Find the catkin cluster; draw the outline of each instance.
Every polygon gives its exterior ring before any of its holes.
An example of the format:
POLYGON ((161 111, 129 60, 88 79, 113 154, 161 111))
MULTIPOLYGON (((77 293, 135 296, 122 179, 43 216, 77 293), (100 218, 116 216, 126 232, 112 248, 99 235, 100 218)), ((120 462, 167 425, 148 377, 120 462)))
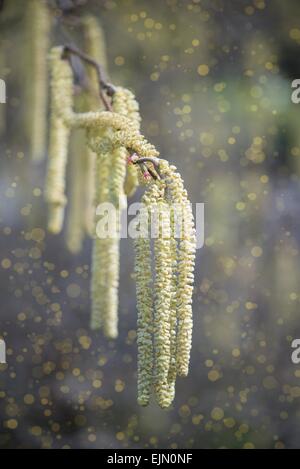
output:
MULTIPOLYGON (((140 119, 138 105, 133 94, 129 91, 120 87, 115 90, 112 106, 113 112, 98 111, 82 112, 75 112, 73 108, 73 85, 72 72, 69 61, 63 57, 63 48, 57 47, 52 49, 50 56, 51 78, 51 119, 49 157, 45 195, 48 205, 48 229, 54 233, 59 233, 63 225, 65 207, 67 200, 65 193, 66 170, 70 133, 81 128, 86 131, 87 146, 89 150, 87 158, 90 162, 95 157, 93 186, 97 188, 91 206, 95 208, 109 202, 114 207, 116 215, 115 234, 105 237, 96 233, 93 245, 91 295, 92 303, 91 328, 96 329, 102 327, 106 336, 113 338, 117 336, 119 264, 120 214, 125 205, 129 185, 131 194, 137 185, 137 169, 132 165, 126 165, 130 151, 146 156, 158 155, 153 146, 149 144, 139 132, 140 119)), ((72 184, 70 222, 68 226, 68 244, 71 251, 77 251, 80 244, 80 214, 78 210, 80 206, 80 191, 82 174, 79 175, 77 188, 72 184)), ((72 163, 74 179, 78 170, 82 167, 75 154, 72 163)))
MULTIPOLYGON (((139 108, 138 104, 134 96, 130 91, 126 89, 122 89, 122 92, 117 92, 114 97, 114 112, 124 116, 127 116, 131 122, 132 126, 136 131, 140 131, 141 116, 140 118, 139 108)), ((138 176, 137 168, 132 164, 128 166, 124 186, 125 195, 132 196, 136 190, 139 183, 138 176)))
POLYGON ((65 121, 64 115, 72 113, 73 101, 73 78, 72 71, 67 61, 61 59, 63 51, 61 47, 53 48, 49 57, 52 76, 51 85, 51 115, 47 173, 45 193, 45 198, 48 204, 48 227, 49 231, 55 234, 59 233, 63 227, 65 205, 67 201, 65 193, 66 179, 66 170, 70 132, 70 128, 65 121))
POLYGON ((186 376, 188 372, 192 333, 192 311, 191 306, 192 298, 195 249, 195 233, 192 212, 182 180, 175 167, 161 160, 160 169, 162 178, 159 184, 151 184, 141 201, 146 210, 140 222, 140 232, 135 242, 136 257, 135 270, 137 288, 138 326, 137 338, 138 346, 138 402, 142 405, 148 405, 152 389, 160 406, 164 408, 168 407, 174 399, 176 375, 186 376), (154 271, 151 270, 151 232, 154 237, 154 271))
MULTIPOLYGON (((138 234, 135 240, 135 271, 137 291, 138 401, 141 405, 147 405, 153 391, 160 406, 164 408, 169 406, 174 400, 176 375, 186 376, 188 372, 192 334, 192 299, 195 250, 195 233, 192 211, 183 182, 175 167, 158 158, 159 154, 155 147, 147 141, 140 131, 140 117, 139 108, 134 96, 130 91, 121 87, 114 88, 110 112, 95 106, 93 91, 89 92, 82 108, 74 109, 72 69, 62 47, 54 47, 50 55, 51 77, 51 120, 49 158, 46 185, 46 199, 48 203, 49 218, 48 225, 50 231, 57 234, 62 229, 66 199, 65 191, 66 167, 70 134, 80 131, 85 134, 87 150, 81 154, 71 151, 72 165, 71 215, 68 228, 68 241, 71 251, 78 251, 81 241, 80 231, 84 223, 94 232, 92 260, 91 299, 92 306, 91 325, 93 329, 102 328, 105 335, 110 338, 116 338, 118 331, 118 306, 120 219, 122 209, 127 206, 127 197, 134 192, 138 184, 147 184, 142 201, 144 209, 140 214, 138 234), (115 220, 114 231, 107 233, 103 229, 103 206, 108 207, 108 217, 113 212, 115 220), (80 196, 81 191, 89 182, 92 189, 83 206, 80 196), (101 214, 101 221, 86 219, 87 202, 91 213, 101 214)), ((93 39, 99 39, 93 18, 87 17, 85 23, 90 41, 89 52, 97 53, 93 39)), ((97 77, 90 75, 93 90, 97 77)))

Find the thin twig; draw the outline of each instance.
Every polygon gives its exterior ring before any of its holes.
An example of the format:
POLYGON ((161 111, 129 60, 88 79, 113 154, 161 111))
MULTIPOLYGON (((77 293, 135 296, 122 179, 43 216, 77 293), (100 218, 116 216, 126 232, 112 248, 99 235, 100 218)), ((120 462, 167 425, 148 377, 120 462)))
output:
MULTIPOLYGON (((97 75, 99 86, 99 94, 102 101, 107 111, 113 112, 113 108, 111 102, 107 98, 107 96, 112 97, 116 90, 115 86, 108 82, 106 78, 104 70, 101 64, 100 64, 91 57, 83 52, 72 45, 65 45, 63 54, 64 58, 71 54, 76 56, 89 65, 95 68, 97 75)), ((147 173, 155 180, 162 177, 159 170, 159 158, 153 157, 145 157, 133 159, 131 156, 131 160, 133 164, 139 164, 145 177, 147 173), (155 169, 156 173, 146 164, 144 164, 148 162, 152 163, 155 169)))
POLYGON ((103 67, 92 58, 72 45, 65 45, 64 48, 64 55, 68 57, 68 54, 72 54, 77 56, 89 65, 95 68, 99 84, 99 91, 100 97, 107 111, 112 111, 112 106, 107 98, 106 94, 111 98, 115 92, 115 88, 112 84, 108 83, 106 79, 105 74, 103 67))
POLYGON ((147 169, 153 179, 156 180, 160 177, 154 172, 153 172, 151 168, 148 166, 147 165, 147 169))
POLYGON ((133 158, 133 163, 143 163, 148 162, 152 163, 155 168, 159 168, 159 165, 160 159, 156 157, 140 157, 142 158, 134 159, 133 158))
MULTIPOLYGON (((160 159, 156 157, 140 157, 142 158, 133 159, 132 162, 134 164, 145 164, 143 163, 148 162, 152 163, 160 179, 161 177, 159 166, 160 159)), ((147 168, 153 178, 153 172, 151 172, 151 170, 147 165, 147 168)))

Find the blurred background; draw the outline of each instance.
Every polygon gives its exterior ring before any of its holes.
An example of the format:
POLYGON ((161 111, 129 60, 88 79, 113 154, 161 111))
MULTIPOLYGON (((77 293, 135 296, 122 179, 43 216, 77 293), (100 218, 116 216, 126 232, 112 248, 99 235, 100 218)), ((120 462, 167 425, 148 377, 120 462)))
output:
MULTIPOLYGON (((176 164, 183 177, 192 202, 205 203, 205 246, 197 251, 192 358, 189 377, 177 380, 175 404, 164 412, 154 402, 147 408, 140 408, 136 401, 136 308, 132 240, 121 240, 121 254, 119 338, 111 342, 89 328, 90 305, 89 296, 91 241, 86 238, 82 251, 75 256, 67 250, 64 235, 50 236, 46 230, 46 208, 43 197, 46 157, 37 164, 31 161, 27 129, 31 111, 26 96, 34 82, 29 64, 32 51, 28 46, 25 16, 29 1, 3 0, 0 13, 0 77, 6 81, 8 102, 0 105, 0 225, 1 239, 0 262, 0 335, 7 344, 7 365, 0 365, 0 448, 299 448, 300 420, 300 367, 291 362, 291 340, 300 337, 299 285, 300 203, 300 106, 291 102, 292 80, 300 77, 300 3, 295 1, 236 0, 124 0, 48 1, 53 20, 50 44, 57 45, 72 41, 82 48, 82 39, 78 23, 82 15, 93 14, 101 21, 106 36, 109 72, 112 82, 132 89, 140 102, 143 134, 158 147, 163 157, 176 164)), ((131 201, 138 201, 141 194, 140 190, 131 201)))

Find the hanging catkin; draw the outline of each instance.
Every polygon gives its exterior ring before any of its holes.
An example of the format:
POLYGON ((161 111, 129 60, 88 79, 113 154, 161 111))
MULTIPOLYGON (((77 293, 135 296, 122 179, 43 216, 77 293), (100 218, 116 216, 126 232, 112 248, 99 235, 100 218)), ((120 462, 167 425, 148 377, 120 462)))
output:
POLYGON ((51 76, 51 105, 50 138, 48 161, 45 195, 46 200, 48 204, 48 229, 53 233, 58 233, 61 231, 64 219, 64 211, 66 203, 65 188, 65 175, 67 160, 70 130, 63 120, 62 113, 68 114, 72 112, 73 81, 72 72, 69 63, 65 60, 61 60, 63 49, 59 47, 52 49, 50 56, 51 76))
POLYGON ((113 153, 109 156, 110 160, 110 168, 111 174, 109 192, 109 202, 113 205, 116 216, 116 231, 112 235, 112 239, 110 239, 110 245, 108 250, 107 267, 107 306, 104 312, 104 322, 103 327, 105 335, 109 337, 116 337, 118 333, 117 324, 118 326, 118 292, 119 284, 120 230, 120 221, 122 209, 126 207, 126 197, 123 190, 126 172, 126 159, 127 153, 124 147, 113 149, 113 153))
POLYGON ((170 306, 170 313, 169 317, 170 325, 170 361, 168 373, 169 396, 170 404, 173 400, 175 395, 175 386, 177 371, 176 363, 177 321, 177 303, 176 298, 178 282, 177 275, 177 255, 178 243, 176 237, 175 214, 175 210, 173 206, 169 203, 170 217, 171 238, 170 241, 170 252, 172 267, 172 276, 170 289, 171 293, 170 306))
MULTIPOLYGON (((124 199, 123 188, 126 171, 126 151, 124 147, 112 148, 111 139, 112 132, 108 129, 96 134, 96 141, 99 141, 98 146, 92 148, 97 151, 96 172, 96 179, 97 183, 96 196, 96 207, 106 203, 112 204, 112 208, 115 212, 116 218, 115 232, 108 237, 103 238, 101 233, 96 232, 96 237, 93 244, 92 263, 92 304, 91 327, 95 329, 102 327, 104 334, 110 338, 115 338, 118 333, 117 325, 118 323, 118 297, 119 275, 119 259, 120 225, 119 219, 124 199)), ((93 142, 90 132, 90 144, 93 142)))
MULTIPOLYGON (((121 210, 126 206, 126 196, 124 192, 124 186, 126 174, 127 151, 124 146, 119 146, 109 148, 105 148, 105 143, 109 144, 111 132, 107 131, 95 138, 98 143, 98 148, 93 147, 97 152, 97 170, 96 175, 97 185, 102 183, 102 189, 98 191, 96 205, 107 202, 113 205, 116 215, 116 232, 109 238, 100 239, 97 235, 94 241, 93 251, 92 272, 92 306, 91 327, 94 329, 102 327, 105 335, 111 338, 117 337, 118 311, 119 263, 120 223, 121 210), (100 174, 104 164, 107 175, 105 179, 100 174), (110 154, 107 150, 111 150, 110 154)), ((122 88, 118 88, 115 93, 113 103, 113 111, 124 115, 129 108, 133 112, 137 112, 137 106, 130 104, 130 100, 134 100, 133 95, 122 88)), ((138 120, 138 116, 134 116, 135 120, 135 125, 138 120)))
POLYGON ((151 208, 156 205, 156 202, 159 195, 159 190, 157 186, 153 184, 146 191, 141 201, 143 209, 140 214, 139 235, 134 239, 135 255, 135 269, 136 285, 137 307, 138 312, 137 323, 138 368, 138 403, 144 406, 149 403, 153 382, 153 367, 154 363, 153 340, 153 309, 154 305, 151 260, 150 232, 151 208))
MULTIPOLYGON (((106 270, 108 266, 108 247, 110 246, 111 240, 103 237, 103 236, 98 237, 97 234, 93 242, 92 255, 92 265, 91 269, 92 273, 91 284, 91 329, 97 329, 103 326, 103 316, 107 306, 106 296, 107 290, 107 274, 106 270)), ((109 156, 104 149, 102 154, 99 150, 96 155, 95 178, 96 182, 95 207, 107 201, 109 189, 108 184, 111 173, 110 170, 110 165, 109 156)), ((106 131, 102 129, 101 133, 104 137, 106 131)), ((90 149, 94 151, 95 147, 90 149)), ((89 139, 88 143, 92 143, 89 139)))
POLYGON ((154 324, 154 339, 155 361, 154 383, 157 400, 160 406, 164 408, 169 406, 171 399, 169 383, 168 379, 171 356, 170 315, 170 308, 172 292, 172 264, 170 239, 171 235, 170 217, 169 206, 162 197, 157 201, 157 224, 158 231, 157 236, 154 240, 155 268, 155 278, 154 287, 155 301, 154 324))
POLYGON ((180 236, 178 248, 178 266, 177 303, 177 319, 178 323, 176 355, 177 371, 177 375, 186 376, 188 373, 192 335, 192 306, 191 308, 194 276, 193 273, 194 269, 195 247, 196 242, 192 210, 187 197, 187 193, 184 188, 182 178, 176 171, 176 166, 169 166, 166 162, 162 162, 161 167, 162 175, 166 178, 166 182, 170 196, 171 202, 180 208, 181 222, 180 236))
POLYGON ((192 340, 192 329, 193 325, 192 316, 192 297, 194 277, 193 273, 194 269, 195 247, 195 239, 193 217, 189 201, 186 199, 183 205, 183 220, 184 228, 183 239, 180 240, 179 244, 178 267, 178 288, 177 292, 178 310, 178 325, 177 348, 177 354, 176 358, 178 375, 183 376, 187 376, 189 368, 190 355, 192 340))
MULTIPOLYGON (((103 318, 103 328, 104 334, 108 337, 115 338, 118 334, 118 298, 119 276, 119 255, 120 233, 120 222, 121 210, 125 207, 126 199, 123 190, 124 182, 126 171, 126 150, 123 146, 113 150, 111 154, 106 156, 110 161, 110 172, 108 193, 108 197, 107 201, 111 204, 115 212, 116 221, 115 232, 111 233, 111 237, 105 240, 106 248, 105 260, 102 266, 106 275, 106 282, 104 294, 105 302, 102 314, 103 318)), ((98 268, 101 268, 101 263, 98 268)))
POLYGON ((26 30, 28 35, 27 39, 29 56, 28 79, 27 108, 26 123, 27 121, 31 151, 31 156, 34 161, 39 161, 44 157, 46 140, 47 111, 48 89, 47 79, 48 71, 47 57, 50 40, 49 37, 50 33, 51 21, 50 13, 45 0, 28 0, 26 3, 26 30))
POLYGON ((119 275, 119 254, 120 232, 120 214, 125 202, 125 195, 123 189, 126 172, 126 161, 127 153, 125 147, 119 147, 113 148, 111 144, 111 130, 106 130, 100 134, 100 146, 92 148, 97 151, 96 174, 97 187, 96 198, 96 207, 104 203, 108 203, 112 204, 112 209, 115 211, 116 219, 115 233, 111 233, 110 237, 102 238, 97 231, 93 244, 92 263, 92 304, 91 327, 94 329, 102 327, 105 335, 110 338, 115 338, 118 333, 117 325, 118 323, 118 297, 119 275))

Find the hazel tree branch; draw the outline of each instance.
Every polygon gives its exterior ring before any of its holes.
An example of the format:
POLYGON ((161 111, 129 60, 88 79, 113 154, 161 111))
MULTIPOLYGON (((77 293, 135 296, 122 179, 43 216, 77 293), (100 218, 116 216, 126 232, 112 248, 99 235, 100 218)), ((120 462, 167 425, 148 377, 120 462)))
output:
POLYGON ((99 91, 100 97, 107 111, 112 111, 112 107, 111 103, 106 96, 112 97, 115 92, 115 88, 112 84, 108 83, 105 74, 103 67, 99 63, 89 56, 80 50, 75 47, 71 45, 65 45, 64 48, 63 58, 68 58, 69 53, 78 57, 84 62, 93 67, 96 71, 99 85, 99 91))
MULTIPOLYGON (((70 55, 74 55, 80 58, 84 62, 95 69, 97 75, 99 90, 99 96, 102 101, 106 111, 113 112, 112 104, 108 97, 112 98, 116 90, 115 86, 107 81, 107 80, 103 66, 91 57, 73 45, 65 45, 63 49, 63 54, 62 58, 68 59, 70 55)), ((140 157, 134 152, 128 159, 128 163, 138 164, 142 172, 145 179, 151 178, 151 176, 154 180, 161 179, 161 176, 159 168, 159 158, 153 157, 140 157), (156 171, 153 171, 146 163, 151 163, 156 171)))

